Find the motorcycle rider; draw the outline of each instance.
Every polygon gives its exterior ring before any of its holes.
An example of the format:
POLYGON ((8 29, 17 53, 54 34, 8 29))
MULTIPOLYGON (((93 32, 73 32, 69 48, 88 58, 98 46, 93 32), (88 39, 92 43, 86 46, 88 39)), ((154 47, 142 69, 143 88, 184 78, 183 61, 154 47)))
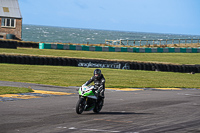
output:
POLYGON ((91 79, 87 81, 84 85, 86 85, 86 86, 93 82, 94 82, 95 85, 94 86, 95 95, 99 98, 104 98, 105 84, 105 79, 103 75, 104 74, 102 74, 100 69, 95 69, 94 72, 94 76, 91 77, 91 79))

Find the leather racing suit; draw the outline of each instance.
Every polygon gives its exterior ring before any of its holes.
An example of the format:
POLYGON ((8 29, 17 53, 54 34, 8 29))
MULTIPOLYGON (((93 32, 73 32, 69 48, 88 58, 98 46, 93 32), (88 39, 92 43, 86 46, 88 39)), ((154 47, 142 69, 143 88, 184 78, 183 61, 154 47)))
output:
POLYGON ((93 82, 94 82, 95 86, 94 84, 95 96, 96 94, 98 98, 99 95, 101 98, 104 98, 105 84, 105 79, 103 75, 102 73, 99 77, 93 76, 94 77, 90 77, 92 78, 85 83, 86 86, 93 82))

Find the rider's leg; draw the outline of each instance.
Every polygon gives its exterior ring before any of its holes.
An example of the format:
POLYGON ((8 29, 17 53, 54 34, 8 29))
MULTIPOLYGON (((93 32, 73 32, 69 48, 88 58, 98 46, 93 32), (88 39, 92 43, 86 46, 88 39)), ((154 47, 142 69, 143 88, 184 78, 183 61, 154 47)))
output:
POLYGON ((103 90, 101 91, 99 96, 102 98, 106 98, 105 97, 104 93, 105 89, 101 89, 103 90))

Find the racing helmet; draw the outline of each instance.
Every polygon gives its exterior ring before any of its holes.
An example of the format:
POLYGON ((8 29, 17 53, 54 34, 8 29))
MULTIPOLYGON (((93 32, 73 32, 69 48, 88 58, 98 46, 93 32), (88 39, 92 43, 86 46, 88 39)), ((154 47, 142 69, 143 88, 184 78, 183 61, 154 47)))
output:
POLYGON ((95 69, 94 72, 94 76, 98 78, 101 76, 101 70, 99 69, 95 69))

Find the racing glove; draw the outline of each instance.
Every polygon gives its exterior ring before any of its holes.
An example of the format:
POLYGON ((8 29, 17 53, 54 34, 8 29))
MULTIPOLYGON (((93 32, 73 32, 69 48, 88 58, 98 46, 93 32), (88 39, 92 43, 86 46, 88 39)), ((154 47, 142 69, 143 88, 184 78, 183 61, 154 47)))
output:
POLYGON ((103 87, 103 85, 102 85, 94 92, 97 93, 98 93, 102 91, 103 87))

